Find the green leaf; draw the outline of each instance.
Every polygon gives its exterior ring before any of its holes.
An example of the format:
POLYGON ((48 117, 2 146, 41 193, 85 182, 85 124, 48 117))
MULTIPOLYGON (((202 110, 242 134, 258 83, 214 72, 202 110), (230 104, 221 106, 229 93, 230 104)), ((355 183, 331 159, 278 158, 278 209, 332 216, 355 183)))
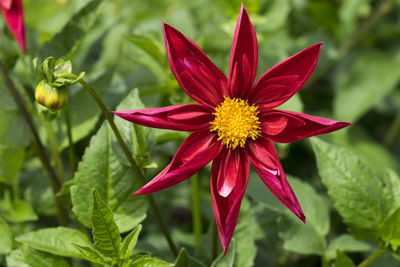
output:
MULTIPOLYGON (((132 170, 121 164, 111 148, 112 144, 111 134, 113 135, 107 124, 103 124, 95 136, 91 140, 89 145, 85 152, 74 178, 74 184, 71 188, 71 198, 73 205, 73 210, 83 224, 88 227, 92 227, 90 222, 91 210, 93 203, 92 190, 96 189, 101 197, 108 205, 112 211, 121 211, 121 206, 126 199, 130 197, 131 204, 135 204, 137 200, 141 205, 145 196, 132 196, 131 194, 140 186, 140 182, 135 177, 132 170)), ((134 213, 134 217, 124 216, 125 221, 132 220, 138 224, 145 216, 146 209, 141 207, 140 212, 134 213)), ((123 231, 130 230, 125 228, 126 226, 118 223, 119 227, 124 228, 123 231)), ((130 227, 134 227, 133 223, 129 223, 130 227)))
POLYGON ((101 254, 101 253, 92 247, 90 246, 81 246, 76 244, 72 244, 80 253, 82 258, 83 258, 89 261, 101 264, 111 264, 111 259, 109 260, 105 259, 101 254))
POLYGON ((23 148, 16 149, 0 144, 0 181, 9 185, 15 185, 18 180, 18 176, 22 166, 24 159, 25 154, 23 148))
POLYGON ((174 267, 205 267, 205 265, 188 255, 185 249, 183 248, 182 248, 179 253, 179 254, 176 259, 174 267))
POLYGON ((311 142, 316 155, 318 168, 323 184, 327 187, 329 195, 333 201, 336 208, 346 223, 352 227, 360 228, 365 230, 361 235, 365 236, 368 232, 372 234, 392 209, 391 205, 384 196, 384 191, 382 182, 358 157, 355 153, 340 147, 325 142, 316 138, 312 138, 311 142))
POLYGON ((329 244, 326 254, 327 259, 334 259, 336 256, 336 251, 338 250, 342 252, 362 252, 367 251, 371 249, 371 246, 367 243, 359 240, 353 239, 355 238, 348 234, 344 234, 337 237, 332 241, 329 244))
POLYGON ((310 185, 302 182, 298 179, 291 178, 289 181, 298 198, 300 204, 306 217, 306 222, 305 224, 295 216, 287 210, 285 214, 278 219, 279 235, 284 240, 284 248, 287 250, 303 254, 314 254, 321 255, 325 252, 326 244, 325 237, 329 231, 330 227, 330 223, 329 208, 325 200, 320 196, 316 192, 310 185))
POLYGON ((400 178, 397 174, 397 173, 392 170, 387 170, 386 174, 384 178, 385 185, 385 195, 387 195, 390 201, 391 202, 392 202, 394 207, 400 207, 400 178))
POLYGON ((337 267, 355 267, 355 265, 350 258, 347 257, 343 252, 339 251, 337 251, 337 253, 335 265, 337 267))
MULTIPOLYGON (((338 84, 339 89, 334 102, 334 111, 336 119, 347 121, 354 123, 375 105, 391 92, 395 88, 400 78, 400 58, 394 56, 387 53, 373 51, 369 51, 358 56, 356 61, 350 72, 347 70, 341 74, 348 79, 338 84)), ((341 79, 336 79, 340 81, 341 79)))
POLYGON ((387 218, 385 220, 379 228, 378 233, 378 234, 380 238, 384 243, 386 247, 390 247, 393 251, 395 251, 399 248, 400 244, 400 206, 394 213, 387 218))
POLYGON ((80 40, 84 37, 87 32, 93 25, 98 15, 97 11, 99 6, 103 2, 100 0, 91 1, 75 14, 63 28, 60 32, 55 35, 52 40, 44 44, 40 52, 41 59, 51 56, 58 58, 63 57, 67 59, 71 58, 75 51, 78 47, 80 40))
POLYGON ((7 257, 7 266, 30 267, 55 267, 53 266, 62 267, 67 267, 70 265, 61 257, 57 256, 47 253, 23 247, 17 250, 13 250, 7 257))
POLYGON ((149 256, 143 256, 133 261, 129 266, 134 267, 149 267, 147 266, 156 267, 172 267, 175 265, 158 259, 152 258, 149 256))
POLYGON ((99 194, 96 190, 93 190, 93 198, 94 198, 92 215, 91 216, 91 220, 93 228, 92 232, 94 241, 94 247, 103 255, 115 259, 119 257, 121 253, 121 239, 119 231, 117 226, 115 223, 112 212, 107 205, 101 198, 99 194))
POLYGON ((0 217, 0 255, 9 253, 12 249, 13 241, 13 237, 12 232, 10 228, 6 222, 0 217))
POLYGON ((218 258, 214 260, 210 267, 232 267, 234 266, 235 258, 236 244, 235 239, 232 239, 229 246, 226 256, 225 256, 222 254, 217 257, 218 258))
POLYGON ((279 107, 280 110, 285 110, 298 112, 302 113, 304 109, 304 106, 302 101, 299 95, 297 94, 296 94, 292 96, 288 101, 281 105, 279 107))
POLYGON ((33 248, 53 254, 63 256, 69 257, 73 257, 82 258, 80 253, 73 244, 81 246, 91 246, 91 244, 87 237, 82 233, 76 230, 71 229, 63 227, 58 227, 56 228, 46 228, 31 232, 26 233, 21 235, 16 238, 16 241, 27 245, 33 248))
POLYGON ((129 235, 124 239, 121 250, 121 257, 124 258, 128 258, 136 245, 138 237, 143 226, 139 225, 134 229, 133 229, 129 235))
POLYGON ((9 194, 5 194, 5 195, 1 202, 0 203, 0 210, 5 218, 9 221, 18 223, 37 220, 38 218, 34 211, 33 211, 32 207, 28 202, 21 200, 17 199, 12 202, 11 202, 9 194))

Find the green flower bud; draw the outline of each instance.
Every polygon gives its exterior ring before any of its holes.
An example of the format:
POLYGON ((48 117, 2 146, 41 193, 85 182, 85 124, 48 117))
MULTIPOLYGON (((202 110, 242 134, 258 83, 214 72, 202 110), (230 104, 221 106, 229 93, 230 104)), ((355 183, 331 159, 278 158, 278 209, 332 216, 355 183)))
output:
POLYGON ((44 80, 42 80, 37 86, 35 92, 35 97, 38 102, 39 103, 44 106, 52 110, 57 110, 62 108, 66 105, 68 97, 68 93, 67 88, 60 87, 58 88, 54 87, 50 85, 44 80))

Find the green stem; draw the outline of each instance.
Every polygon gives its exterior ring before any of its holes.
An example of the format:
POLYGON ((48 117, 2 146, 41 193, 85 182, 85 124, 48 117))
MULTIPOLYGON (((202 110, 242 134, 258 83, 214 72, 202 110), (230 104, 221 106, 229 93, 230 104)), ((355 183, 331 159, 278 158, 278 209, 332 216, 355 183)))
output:
POLYGON ((65 180, 64 170, 62 162, 58 148, 55 136, 52 127, 51 122, 47 121, 43 121, 44 124, 46 129, 47 134, 50 147, 51 155, 52 153, 52 158, 54 159, 54 163, 56 168, 57 174, 61 182, 64 182, 65 180))
POLYGON ((373 263, 373 262, 386 252, 386 251, 382 249, 379 249, 376 251, 367 258, 356 267, 366 267, 373 263))
POLYGON ((199 246, 201 242, 202 236, 202 224, 200 206, 199 185, 198 175, 196 173, 191 179, 192 202, 192 214, 193 228, 195 236, 195 251, 198 252, 199 246))
POLYGON ((389 147, 395 139, 397 136, 398 131, 399 133, 400 127, 400 110, 396 115, 396 116, 391 125, 385 137, 384 141, 384 145, 387 147, 389 147))
MULTIPOLYGON (((117 127, 114 122, 112 117, 110 113, 100 98, 92 87, 82 79, 79 82, 88 92, 93 98, 96 102, 102 111, 104 115, 115 135, 134 172, 144 185, 147 182, 141 170, 132 156, 117 127)), ((151 207, 155 215, 163 233, 173 254, 176 256, 178 255, 178 251, 171 237, 164 221, 154 199, 149 193, 147 196, 151 207)), ((77 77, 76 75, 73 76, 77 77)))
POLYGON ((72 176, 76 171, 76 164, 75 151, 73 139, 72 134, 72 130, 70 116, 69 106, 68 103, 65 107, 65 119, 67 128, 68 144, 69 159, 72 176))
POLYGON ((0 71, 4 78, 6 82, 7 86, 15 101, 19 107, 32 133, 34 140, 33 144, 36 146, 39 157, 48 174, 49 181, 52 189, 54 198, 58 213, 58 219, 60 225, 65 226, 66 222, 64 211, 61 204, 57 198, 56 195, 61 186, 61 184, 54 169, 51 164, 46 152, 45 148, 42 143, 39 136, 38 132, 30 115, 21 96, 15 86, 1 60, 0 62, 0 71))

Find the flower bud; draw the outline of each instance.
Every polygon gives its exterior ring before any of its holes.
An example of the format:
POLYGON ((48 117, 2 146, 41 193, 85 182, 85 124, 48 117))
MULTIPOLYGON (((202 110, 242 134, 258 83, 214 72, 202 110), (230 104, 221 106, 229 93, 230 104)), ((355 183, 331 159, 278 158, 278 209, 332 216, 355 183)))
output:
POLYGON ((39 103, 44 106, 52 110, 57 110, 63 108, 67 102, 68 97, 68 93, 67 88, 60 87, 58 88, 54 87, 50 85, 44 80, 42 80, 37 86, 35 92, 35 97, 38 102, 39 103))

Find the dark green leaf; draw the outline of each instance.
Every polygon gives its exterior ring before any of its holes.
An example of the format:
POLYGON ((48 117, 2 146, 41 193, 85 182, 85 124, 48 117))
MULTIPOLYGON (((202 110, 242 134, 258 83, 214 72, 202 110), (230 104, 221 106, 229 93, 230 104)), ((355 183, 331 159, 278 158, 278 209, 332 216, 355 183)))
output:
POLYGON ((333 199, 336 208, 346 223, 353 227, 375 230, 392 209, 391 205, 384 196, 384 191, 382 182, 364 163, 360 161, 356 154, 348 150, 325 142, 317 138, 313 138, 311 143, 316 154, 318 168, 322 181, 327 188, 329 196, 333 199))
POLYGON ((119 231, 117 226, 115 223, 112 212, 107 205, 101 198, 99 194, 96 190, 93 190, 93 209, 91 217, 91 220, 93 228, 92 232, 94 241, 94 247, 103 255, 115 259, 119 257, 121 253, 121 239, 119 231))
POLYGON ((47 253, 35 250, 28 248, 23 247, 17 250, 13 250, 7 257, 7 266, 14 267, 12 266, 25 267, 67 267, 70 265, 61 257, 57 256, 47 253))
POLYGON ((233 267, 235 262, 235 252, 236 250, 235 239, 232 239, 229 246, 228 250, 225 257, 223 254, 219 255, 217 259, 215 259, 211 265, 211 267, 233 267))
POLYGON ((76 248, 73 244, 81 246, 91 246, 91 244, 87 237, 82 233, 76 230, 71 229, 63 227, 59 227, 55 228, 45 228, 35 231, 26 233, 21 235, 16 238, 16 241, 27 245, 33 248, 53 254, 62 256, 71 257, 75 257, 80 258, 81 256, 80 252, 76 248))
POLYGON ((58 58, 64 57, 68 59, 72 57, 73 54, 77 48, 80 41, 85 35, 87 31, 91 28, 95 21, 98 15, 97 9, 102 2, 101 0, 94 0, 90 2, 71 18, 68 24, 66 24, 60 32, 56 34, 50 42, 45 43, 40 52, 41 58, 45 58, 51 56, 58 58))
POLYGON ((378 233, 380 239, 384 242, 385 246, 389 247, 394 251, 396 251, 400 245, 400 206, 394 213, 387 218, 385 220, 379 228, 378 233))
POLYGON ((103 257, 99 251, 90 246, 82 246, 74 244, 72 244, 80 253, 82 258, 83 258, 89 261, 101 264, 111 264, 111 259, 108 260, 103 257))
POLYGON ((205 267, 205 265, 188 255, 185 249, 183 248, 182 248, 179 253, 178 257, 176 259, 175 263, 175 267, 205 267))

